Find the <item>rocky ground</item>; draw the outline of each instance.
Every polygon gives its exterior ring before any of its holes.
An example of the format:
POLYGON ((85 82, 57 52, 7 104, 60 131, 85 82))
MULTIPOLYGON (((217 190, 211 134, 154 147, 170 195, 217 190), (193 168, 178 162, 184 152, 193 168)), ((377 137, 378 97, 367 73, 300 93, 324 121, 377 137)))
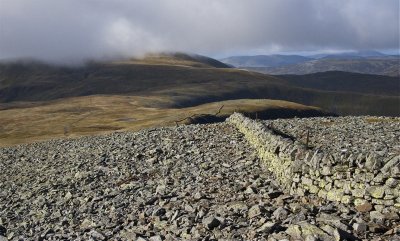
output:
POLYGON ((280 119, 264 121, 266 125, 284 133, 306 144, 307 136, 307 131, 309 134, 309 146, 316 149, 320 149, 325 152, 330 153, 335 153, 342 156, 347 159, 351 154, 354 158, 360 155, 365 155, 374 152, 385 162, 392 156, 400 154, 400 118, 382 117, 374 117, 362 116, 360 117, 349 116, 345 117, 322 117, 306 118, 280 119))
POLYGON ((311 195, 307 197, 292 196, 282 192, 271 174, 263 168, 254 151, 238 131, 226 123, 207 125, 192 125, 173 128, 152 129, 134 133, 116 133, 108 135, 82 138, 74 140, 59 140, 0 149, 0 240, 221 240, 344 240, 399 240, 399 217, 382 217, 383 226, 371 221, 369 209, 359 210, 346 205, 323 201, 311 195))

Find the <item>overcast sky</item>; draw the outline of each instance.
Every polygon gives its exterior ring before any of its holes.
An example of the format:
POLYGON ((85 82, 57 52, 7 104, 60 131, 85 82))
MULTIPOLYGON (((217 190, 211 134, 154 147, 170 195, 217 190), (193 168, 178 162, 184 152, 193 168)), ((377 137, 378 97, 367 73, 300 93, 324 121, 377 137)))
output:
POLYGON ((0 58, 20 58, 27 57, 50 61, 70 61, 119 56, 135 56, 151 51, 182 51, 218 57, 236 54, 253 54, 310 51, 351 50, 363 50, 367 49, 386 50, 399 49, 399 0, 0 0, 0 58))

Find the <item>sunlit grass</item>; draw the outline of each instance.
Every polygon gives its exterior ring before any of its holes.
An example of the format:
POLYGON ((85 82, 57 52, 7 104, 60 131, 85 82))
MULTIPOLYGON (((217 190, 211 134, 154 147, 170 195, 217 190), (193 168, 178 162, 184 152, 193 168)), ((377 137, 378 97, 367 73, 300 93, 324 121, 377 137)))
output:
POLYGON ((317 110, 316 108, 285 101, 273 100, 246 99, 217 102, 186 108, 151 108, 145 106, 154 101, 168 101, 168 98, 158 97, 123 96, 86 96, 59 100, 43 105, 25 108, 16 108, 0 111, 0 146, 4 146, 56 138, 66 138, 125 130, 138 130, 151 127, 172 126, 179 124, 188 123, 188 121, 176 122, 190 116, 206 114, 214 115, 220 110, 218 116, 226 117, 235 111, 245 112, 251 114, 264 112, 270 109, 317 110))

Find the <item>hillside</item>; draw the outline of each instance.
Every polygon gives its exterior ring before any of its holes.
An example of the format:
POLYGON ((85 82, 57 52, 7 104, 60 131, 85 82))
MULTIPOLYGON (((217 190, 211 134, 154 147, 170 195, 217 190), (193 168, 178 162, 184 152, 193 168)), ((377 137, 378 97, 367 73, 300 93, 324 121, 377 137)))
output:
POLYGON ((131 130, 138 130, 151 127, 172 126, 187 124, 220 122, 234 112, 239 111, 255 117, 266 119, 274 118, 324 116, 329 114, 317 108, 284 101, 270 100, 265 99, 261 100, 243 99, 208 103, 202 105, 184 108, 172 108, 146 107, 147 104, 158 101, 167 103, 169 99, 162 99, 153 97, 123 96, 116 95, 112 96, 93 96, 69 98, 42 103, 24 105, 10 106, 0 112, 0 146, 5 146, 51 139, 56 138, 68 138, 114 131, 131 130))
POLYGON ((399 57, 384 57, 380 58, 376 57, 362 58, 347 58, 328 57, 296 64, 277 67, 261 67, 257 68, 249 67, 248 69, 264 73, 277 75, 292 74, 306 74, 330 71, 340 71, 360 73, 369 74, 393 76, 400 76, 400 61, 399 57))
POLYGON ((315 88, 311 86, 297 86, 290 81, 281 78, 254 72, 229 68, 217 61, 204 57, 191 57, 187 55, 178 54, 171 56, 151 57, 137 60, 127 60, 99 63, 91 63, 84 66, 74 67, 51 66, 41 63, 24 62, 16 63, 0 63, 0 101, 2 108, 12 108, 20 105, 27 106, 40 105, 48 101, 72 97, 99 95, 120 95, 140 97, 143 106, 157 108, 178 108, 194 106, 212 102, 237 99, 280 99, 322 108, 327 111, 339 114, 349 114, 358 115, 362 114, 399 116, 400 112, 398 108, 399 96, 391 96, 384 92, 380 92, 375 95, 367 88, 362 88, 356 93, 350 93, 343 89, 336 90, 315 88))
POLYGON ((217 60, 204 56, 195 54, 175 53, 154 53, 152 54, 148 54, 141 58, 133 58, 122 61, 115 61, 114 64, 133 64, 156 65, 171 65, 192 67, 207 68, 213 68, 211 67, 220 68, 229 68, 231 67, 217 60))
POLYGON ((237 67, 275 67, 288 65, 305 62, 313 59, 312 58, 296 55, 257 55, 255 56, 234 56, 222 59, 221 58, 221 62, 237 67))
POLYGON ((276 77, 284 79, 294 86, 314 89, 328 91, 363 93, 374 95, 399 96, 400 90, 400 80, 398 77, 394 77, 378 75, 374 75, 335 71, 328 71, 319 73, 300 75, 280 75, 276 77))

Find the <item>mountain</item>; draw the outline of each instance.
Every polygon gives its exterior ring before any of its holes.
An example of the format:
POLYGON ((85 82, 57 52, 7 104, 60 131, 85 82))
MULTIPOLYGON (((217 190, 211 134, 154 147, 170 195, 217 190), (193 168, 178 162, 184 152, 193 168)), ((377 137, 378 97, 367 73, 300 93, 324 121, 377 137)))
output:
POLYGON ((399 96, 388 95, 385 91, 373 94, 370 89, 361 88, 355 92, 349 92, 345 89, 332 89, 314 88, 310 86, 301 86, 283 78, 249 71, 230 68, 216 60, 205 57, 182 54, 165 55, 157 56, 153 55, 142 59, 129 59, 111 62, 93 63, 78 67, 53 66, 40 63, 24 62, 6 63, 0 64, 0 98, 1 108, 15 108, 20 101, 27 105, 38 105, 54 100, 73 97, 97 95, 116 95, 135 96, 139 97, 144 106, 151 108, 180 108, 194 106, 218 101, 249 98, 256 99, 272 99, 285 100, 311 106, 316 106, 330 112, 355 115, 365 114, 374 115, 400 115, 398 106, 399 96))
POLYGON ((134 58, 123 61, 118 61, 114 63, 139 64, 165 65, 177 65, 204 68, 214 67, 217 68, 230 68, 230 66, 212 58, 200 55, 195 54, 177 53, 157 53, 153 54, 149 54, 141 58, 134 58))
POLYGON ((362 51, 359 51, 345 52, 333 54, 319 54, 308 56, 308 57, 316 59, 323 58, 339 58, 344 59, 342 58, 348 59, 352 59, 370 57, 383 57, 388 56, 380 52, 372 50, 366 50, 362 51))
POLYGON ((255 56, 234 56, 222 59, 220 61, 233 66, 238 67, 275 67, 288 65, 306 62, 307 61, 312 60, 312 58, 296 55, 257 55, 255 56))
POLYGON ((247 69, 269 74, 279 75, 288 74, 306 74, 330 71, 340 71, 360 73, 369 74, 393 76, 400 76, 400 58, 398 57, 384 56, 386 57, 350 58, 324 58, 318 59, 296 64, 277 67, 245 67, 247 69))
POLYGON ((139 59, 126 59, 108 62, 92 62, 82 66, 70 67, 49 65, 43 63, 26 61, 10 63, 0 63, 0 145, 8 145, 62 137, 71 137, 123 130, 136 130, 158 126, 180 125, 186 123, 206 123, 220 121, 232 112, 241 112, 256 118, 270 118, 320 116, 334 113, 345 115, 377 115, 400 116, 400 98, 396 91, 396 79, 383 76, 360 75, 349 73, 332 72, 303 76, 273 76, 250 71, 232 68, 218 61, 202 56, 182 54, 158 54, 139 59))

